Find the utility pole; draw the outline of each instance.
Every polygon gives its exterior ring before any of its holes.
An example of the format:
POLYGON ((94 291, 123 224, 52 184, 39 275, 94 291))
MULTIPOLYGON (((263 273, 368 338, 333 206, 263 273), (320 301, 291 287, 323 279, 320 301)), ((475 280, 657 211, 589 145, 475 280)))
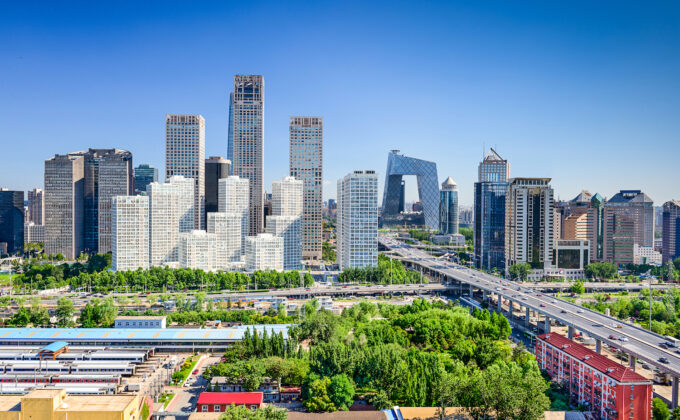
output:
POLYGON ((650 275, 649 280, 649 330, 651 333, 652 329, 652 287, 651 282, 652 277, 650 275))
POLYGON ((392 259, 390 256, 390 285, 391 287, 393 283, 392 270, 392 259))

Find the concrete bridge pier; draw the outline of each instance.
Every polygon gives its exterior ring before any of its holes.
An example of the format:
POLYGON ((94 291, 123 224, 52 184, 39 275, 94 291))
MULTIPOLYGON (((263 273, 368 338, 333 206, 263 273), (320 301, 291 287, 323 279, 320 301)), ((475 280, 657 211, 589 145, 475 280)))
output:
POLYGON ((549 333, 551 331, 550 324, 550 320, 549 316, 545 315, 544 325, 544 329, 545 333, 549 333))
POLYGON ((530 327, 530 319, 531 319, 530 315, 531 311, 530 311, 529 307, 526 307, 525 312, 525 327, 528 328, 530 327))
POLYGON ((629 354, 629 366, 634 372, 636 369, 636 357, 631 354, 629 354))
POLYGON ((575 331, 574 327, 570 326, 568 328, 568 338, 571 340, 573 340, 575 331))
POLYGON ((498 295, 497 293, 497 312, 500 314, 502 314, 502 298, 499 293, 498 295))
POLYGON ((472 297, 473 295, 473 287, 471 283, 469 286, 469 296, 472 297))
POLYGON ((599 354, 601 354, 601 348, 602 344, 601 340, 597 339, 596 340, 596 352, 599 354))
POLYGON ((679 394, 678 395, 680 377, 673 376, 672 379, 672 391, 671 395, 672 405, 672 409, 677 408, 678 404, 679 394))

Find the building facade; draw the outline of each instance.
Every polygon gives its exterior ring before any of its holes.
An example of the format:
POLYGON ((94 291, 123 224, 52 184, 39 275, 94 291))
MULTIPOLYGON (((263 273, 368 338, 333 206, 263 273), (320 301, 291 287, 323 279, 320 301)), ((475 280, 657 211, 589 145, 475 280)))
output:
POLYGON ((654 213, 653 200, 640 190, 622 190, 604 204, 604 259, 615 264, 634 264, 634 244, 645 247, 654 247, 654 213))
POLYGON ((112 266, 114 271, 124 271, 149 268, 149 196, 118 196, 113 198, 112 211, 112 266))
POLYGON ((219 196, 218 211, 221 213, 228 213, 240 215, 242 225, 241 232, 241 253, 245 254, 245 239, 248 235, 249 230, 250 202, 250 184, 248 180, 235 175, 218 180, 219 196))
POLYGON ((205 160, 205 202, 206 222, 207 220, 207 214, 213 212, 217 212, 219 207, 218 192, 219 180, 227 177, 230 175, 231 167, 231 161, 220 157, 214 157, 212 156, 205 160))
POLYGON ((173 115, 167 114, 166 119, 166 170, 165 177, 166 181, 173 176, 181 176, 194 180, 194 229, 205 229, 205 214, 204 210, 205 202, 205 119, 200 115, 173 115))
POLYGON ((27 196, 28 204, 28 211, 29 215, 28 222, 32 222, 36 225, 44 225, 44 191, 40 189, 36 188, 27 192, 27 196))
POLYGON ((44 181, 45 191, 44 213, 45 225, 45 254, 50 255, 62 254, 66 260, 75 260, 84 249, 84 166, 85 158, 81 155, 57 155, 45 161, 44 181))
POLYGON ((210 233, 203 230, 195 230, 185 233, 180 233, 179 250, 179 266, 183 268, 198 269, 205 271, 211 271, 215 270, 216 264, 216 234, 210 233))
POLYGON ((510 266, 519 263, 529 263, 534 270, 550 269, 553 256, 554 241, 553 232, 554 204, 554 194, 550 182, 551 178, 514 178, 509 181, 505 203, 505 270, 507 275, 510 266))
POLYGON ((640 265, 640 264, 657 265, 662 265, 662 253, 658 252, 654 247, 644 247, 634 243, 633 256, 633 264, 640 265))
POLYGON ((138 195, 146 192, 147 185, 153 182, 158 182, 158 169, 152 165, 148 164, 141 164, 134 168, 134 193, 138 195))
POLYGON ((195 221, 194 215, 195 195, 194 180, 178 176, 172 176, 166 184, 152 183, 147 186, 147 194, 149 198, 149 265, 154 266, 162 266, 171 264, 179 261, 178 249, 179 243, 179 234, 185 232, 192 232, 195 221))
POLYGON ((304 206, 302 218, 302 257, 307 260, 320 260, 322 256, 322 236, 323 224, 322 220, 323 202, 323 119, 319 117, 307 117, 298 116, 290 118, 289 135, 289 155, 290 175, 304 183, 304 191, 303 196, 304 206))
POLYGON ((249 181, 249 201, 248 234, 253 235, 264 232, 263 194, 263 159, 264 137, 264 97, 265 91, 264 80, 261 75, 234 75, 234 81, 232 119, 230 123, 232 128, 233 166, 233 174, 249 181))
POLYGON ((555 234, 555 239, 576 240, 585 240, 589 241, 590 247, 590 257, 591 261, 601 261, 603 253, 604 233, 603 208, 604 198, 599 194, 592 195, 590 192, 584 190, 580 194, 570 201, 556 203, 555 234))
POLYGON ((208 213, 207 224, 207 232, 215 235, 215 269, 227 269, 231 268, 233 264, 241 262, 242 252, 243 246, 242 242, 244 238, 242 234, 243 225, 242 221, 244 216, 242 213, 230 213, 219 212, 215 213, 208 213))
POLYGON ((593 351, 557 333, 548 333, 537 337, 535 354, 539 367, 547 372, 552 380, 565 385, 569 393, 570 403, 575 406, 584 406, 587 410, 595 412, 602 420, 650 420, 653 394, 652 382, 632 369, 593 351))
POLYGON ((510 164, 491 148, 479 165, 478 172, 478 181, 474 185, 474 214, 473 218, 474 228, 474 244, 475 262, 477 267, 489 270, 497 269, 501 271, 505 270, 505 202, 508 183, 508 177, 510 173, 510 164))
POLYGON ((664 264, 669 260, 670 260, 680 257, 680 202, 676 201, 669 201, 664 203, 662 217, 663 221, 662 226, 662 259, 664 264))
POLYGON ((5 189, 0 189, 0 243, 6 243, 7 253, 23 252, 24 242, 24 191, 12 191, 5 189))
POLYGON ((284 270, 300 270, 303 256, 303 240, 302 231, 304 204, 303 200, 304 182, 291 176, 272 182, 272 215, 267 217, 266 232, 284 238, 284 270))
POLYGON ((442 184, 440 193, 439 222, 439 231, 441 234, 452 235, 458 234, 459 222, 459 216, 458 209, 459 205, 457 185, 450 176, 442 184))
POLYGON ((283 270, 284 254, 284 240, 282 237, 273 235, 268 233, 262 233, 255 236, 248 236, 246 239, 246 253, 245 255, 246 269, 252 272, 262 270, 283 270))
POLYGON ((45 225, 38 225, 32 222, 24 224, 24 244, 31 243, 38 243, 42 242, 44 245, 45 239, 45 225))
POLYGON ((378 255, 378 180, 375 171, 355 171, 338 180, 337 187, 337 198, 338 202, 337 217, 337 260, 341 270, 348 268, 359 268, 376 266, 378 255))

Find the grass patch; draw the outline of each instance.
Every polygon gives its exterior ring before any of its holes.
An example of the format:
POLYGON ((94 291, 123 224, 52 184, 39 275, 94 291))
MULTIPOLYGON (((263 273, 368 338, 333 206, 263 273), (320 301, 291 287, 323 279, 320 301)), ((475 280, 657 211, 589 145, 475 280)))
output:
POLYGON ((163 409, 164 407, 165 409, 175 396, 177 394, 170 392, 165 392, 158 398, 158 402, 163 404, 163 409))
POLYGON ((190 374, 195 368, 201 355, 195 355, 190 357, 182 364, 180 370, 172 374, 172 379, 169 385, 172 386, 181 386, 190 374))

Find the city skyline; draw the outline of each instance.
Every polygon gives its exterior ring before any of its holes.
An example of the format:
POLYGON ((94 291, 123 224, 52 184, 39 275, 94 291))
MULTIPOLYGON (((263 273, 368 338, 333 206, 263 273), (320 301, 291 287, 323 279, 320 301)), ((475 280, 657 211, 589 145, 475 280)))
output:
MULTIPOLYGON (((658 7, 654 13, 623 4, 613 17, 605 6, 592 5, 582 17, 578 5, 571 8, 562 5, 506 6, 492 2, 475 6, 431 4, 409 17, 404 6, 393 7, 381 24, 382 36, 365 26, 365 15, 381 7, 352 5, 346 11, 332 10, 358 30, 342 42, 330 38, 338 26, 327 18, 317 22, 312 18, 329 11, 321 6, 303 12, 313 27, 299 31, 277 20, 273 28, 285 28, 280 39, 270 39, 270 30, 256 37, 262 44, 262 53, 244 53, 234 60, 218 48, 220 39, 242 41, 239 20, 228 31, 215 27, 222 18, 265 11, 262 21, 248 25, 269 25, 277 14, 283 17, 302 11, 265 3, 242 12, 208 3, 203 10, 181 13, 185 26, 178 30, 171 24, 180 17, 171 3, 167 10, 168 23, 157 23, 158 34, 150 35, 143 9, 139 17, 123 4, 115 16, 104 13, 106 6, 93 6, 88 15, 68 7, 49 11, 70 25, 70 29, 46 21, 40 10, 9 9, 2 21, 0 33, 17 39, 7 47, 8 66, 0 70, 5 78, 16 81, 4 89, 13 102, 0 103, 0 120, 6 128, 2 141, 10 156, 0 171, 4 186, 17 191, 42 187, 41 162, 62 151, 113 146, 132 151, 136 164, 149 163, 163 169, 163 116, 167 113, 202 114, 206 120, 206 155, 227 156, 227 118, 232 77, 236 74, 262 74, 267 80, 268 92, 265 125, 264 186, 287 174, 288 122, 291 115, 319 115, 324 117, 324 199, 335 198, 334 181, 355 168, 373 168, 382 178, 381 156, 394 147, 409 155, 437 162, 442 181, 449 175, 458 182, 461 205, 471 207, 477 162, 490 145, 512 163, 515 175, 551 177, 556 199, 569 199, 584 189, 610 197, 622 189, 642 189, 659 205, 680 197, 680 186, 663 180, 672 179, 677 143, 680 82, 672 76, 680 71, 678 38, 667 35, 677 28, 678 7, 658 7), (293 45, 312 30, 320 31, 308 51, 310 66, 304 69, 281 60, 280 45, 293 45), (190 68, 165 69, 167 50, 203 42, 190 68), (438 89, 408 91, 402 87, 422 78, 436 81, 438 89), (139 64, 123 70, 111 60, 140 60, 139 64), (135 24, 119 44, 112 42, 129 22, 135 24), (83 33, 98 23, 101 28, 83 43, 83 33), (358 99, 352 93, 370 88, 375 94, 358 99), (168 77, 177 78, 174 91, 166 88, 168 77), (612 21, 606 26, 592 24, 605 16, 612 21), (419 56, 418 65, 404 60, 408 56, 419 56), (361 38, 374 37, 369 45, 360 44, 361 38), (324 42, 331 42, 328 49, 313 48, 324 42), (406 28, 407 16, 414 20, 413 28, 406 28), (647 144, 646 153, 630 153, 647 144), (36 41, 48 35, 53 41, 44 43, 36 41), (78 115, 78 131, 70 122, 78 115), (489 31, 483 37, 473 26, 489 31), (159 43, 162 35, 174 42, 159 43), (50 51, 53 42, 64 46, 50 51), (101 42, 112 50, 103 53, 101 42), (523 31, 503 38, 520 27, 523 31), (342 52, 337 59, 330 51, 342 52)), ((406 198, 412 202, 416 189, 414 179, 407 179, 406 198)))

